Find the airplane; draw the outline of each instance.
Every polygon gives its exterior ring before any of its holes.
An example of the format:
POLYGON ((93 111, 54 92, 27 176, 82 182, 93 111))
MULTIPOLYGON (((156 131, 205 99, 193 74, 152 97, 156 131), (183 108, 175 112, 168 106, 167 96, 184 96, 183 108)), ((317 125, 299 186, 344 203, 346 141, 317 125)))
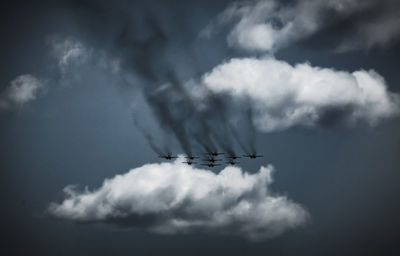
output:
POLYGON ((202 165, 210 167, 220 166, 220 164, 209 163, 207 164, 200 164, 202 165))
POLYGON ((197 163, 190 160, 186 161, 181 163, 185 163, 189 165, 195 164, 197 163))
POLYGON ((207 161, 211 163, 215 163, 217 161, 223 161, 220 159, 216 159, 212 157, 208 157, 210 158, 204 159, 202 160, 207 161))
POLYGON ((185 156, 186 159, 193 160, 198 158, 200 158, 195 156, 189 155, 185 156))
POLYGON ((166 154, 168 155, 160 155, 159 158, 163 158, 167 160, 172 160, 173 158, 177 158, 177 156, 170 155, 172 154, 170 153, 166 154))
POLYGON ((229 161, 224 163, 226 163, 232 165, 238 164, 240 162, 236 162, 232 160, 229 161))
POLYGON ((219 155, 226 154, 224 153, 219 152, 213 151, 215 152, 207 152, 206 154, 211 156, 216 157, 219 155))
POLYGON ((230 155, 226 157, 229 159, 235 160, 242 157, 234 155, 230 155))
POLYGON ((254 153, 252 154, 244 155, 242 156, 247 157, 253 159, 260 157, 265 157, 262 155, 257 155, 254 153))

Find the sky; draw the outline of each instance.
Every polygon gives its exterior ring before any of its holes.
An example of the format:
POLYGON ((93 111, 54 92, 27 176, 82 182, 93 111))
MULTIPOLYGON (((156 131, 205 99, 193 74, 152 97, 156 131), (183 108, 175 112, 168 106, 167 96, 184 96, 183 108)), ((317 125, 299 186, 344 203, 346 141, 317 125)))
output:
POLYGON ((399 255, 398 236, 400 207, 398 203, 400 170, 400 76, 398 70, 400 54, 400 4, 394 0, 346 0, 156 1, 59 0, 55 1, 4 1, 0 10, 0 29, 3 39, 0 44, 0 194, 3 205, 0 214, 1 255, 205 255, 333 255, 399 255), (216 167, 208 167, 202 159, 210 152, 222 152, 216 167), (197 156, 193 165, 186 165, 186 155, 197 156), (228 165, 228 156, 240 156, 235 165, 228 165), (159 157, 167 153, 177 157, 170 161, 159 157), (250 154, 263 155, 255 160, 244 156, 250 154))

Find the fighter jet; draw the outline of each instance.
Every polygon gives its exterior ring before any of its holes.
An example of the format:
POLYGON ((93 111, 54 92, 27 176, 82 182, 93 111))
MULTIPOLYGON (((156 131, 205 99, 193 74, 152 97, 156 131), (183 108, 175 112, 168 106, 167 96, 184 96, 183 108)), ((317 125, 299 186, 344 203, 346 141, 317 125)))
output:
POLYGON ((215 163, 217 161, 223 161, 221 159, 217 159, 212 157, 208 157, 208 158, 202 160, 212 163, 215 163))
POLYGON ((212 157, 216 157, 220 155, 225 154, 225 153, 218 152, 214 151, 215 152, 208 152, 205 154, 212 156, 212 157))
POLYGON ((165 155, 160 155, 159 158, 163 158, 167 160, 172 160, 173 158, 177 158, 177 156, 170 155, 172 154, 170 153, 169 153, 165 155))
POLYGON ((185 161, 181 163, 185 163, 189 165, 195 164, 197 163, 190 160, 187 161, 185 161))
POLYGON ((253 159, 260 157, 265 157, 262 155, 258 155, 254 153, 252 154, 244 155, 242 156, 247 157, 253 159))
POLYGON ((232 165, 238 164, 239 162, 231 160, 228 161, 224 163, 226 163, 232 165))
POLYGON ((188 155, 184 157, 187 159, 192 160, 193 160, 198 158, 200 158, 192 155, 188 155))
POLYGON ((200 165, 211 167, 220 166, 220 164, 208 163, 206 164, 202 164, 200 165))
POLYGON ((242 157, 234 155, 230 155, 226 157, 229 159, 235 160, 242 157))

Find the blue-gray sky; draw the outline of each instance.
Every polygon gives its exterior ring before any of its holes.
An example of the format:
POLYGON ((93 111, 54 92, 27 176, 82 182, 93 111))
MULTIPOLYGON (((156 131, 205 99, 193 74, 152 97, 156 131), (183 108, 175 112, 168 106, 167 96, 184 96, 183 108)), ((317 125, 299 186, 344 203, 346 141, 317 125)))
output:
MULTIPOLYGON (((5 255, 37 254, 42 255, 156 255, 160 254, 261 255, 325 255, 398 254, 399 204, 400 137, 398 112, 400 37, 398 12, 400 5, 394 1, 300 1, 123 1, 119 2, 64 0, 39 2, 6 1, 1 9, 0 116, 1 128, 0 188, 3 205, 1 213, 1 252, 5 255), (240 159, 240 170, 253 175, 254 181, 235 180, 234 171, 225 170, 231 182, 205 172, 208 168, 198 165, 189 171, 179 163, 164 166, 156 151, 201 154, 208 149, 232 150, 241 155, 254 150, 265 157, 254 160, 240 159), (62 207, 64 200, 81 196, 86 186, 91 193, 100 188, 119 195, 114 197, 97 196, 99 204, 77 203, 75 207, 62 207), (132 187, 125 188, 117 181, 108 187, 103 185, 104 179, 112 180, 117 174, 132 187), (141 180, 154 187, 164 186, 160 193, 144 193, 141 180), (259 171, 260 166, 274 165, 271 182, 259 171), (64 195, 63 189, 72 184, 79 187, 72 196, 64 195), (242 202, 250 202, 253 211, 237 213, 242 202), (180 199, 181 194, 184 199, 177 207, 164 207, 163 203, 180 199), (196 201, 192 195, 208 189, 210 194, 196 201), (185 221, 189 228, 170 223, 171 219, 185 221), (269 205, 282 209, 279 213, 269 210, 269 205), (264 203, 280 198, 279 204, 264 203), (149 145, 149 135, 157 150, 149 145), (158 180, 157 174, 171 178, 158 180), (112 209, 103 213, 103 205, 112 209), (136 176, 126 175, 131 169, 136 176)), ((222 166, 211 170, 217 175, 222 166)))

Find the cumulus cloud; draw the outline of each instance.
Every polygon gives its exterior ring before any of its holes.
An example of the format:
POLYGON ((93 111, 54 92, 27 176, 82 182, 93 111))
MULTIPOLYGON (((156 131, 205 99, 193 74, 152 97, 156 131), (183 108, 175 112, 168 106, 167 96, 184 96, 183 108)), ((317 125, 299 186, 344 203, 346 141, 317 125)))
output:
POLYGON ((239 1, 231 4, 208 26, 201 32, 201 36, 210 37, 220 26, 235 23, 227 38, 229 46, 252 51, 274 51, 298 40, 309 37, 321 29, 346 19, 354 19, 356 24, 351 26, 352 36, 346 36, 339 46, 339 50, 343 51, 376 46, 384 46, 390 43, 400 35, 398 11, 400 6, 395 1, 389 0, 384 1, 368 0, 363 1, 349 0, 330 0, 326 1, 314 0, 298 0, 286 2, 274 0, 258 0, 254 1, 239 1), (377 10, 384 9, 380 11, 376 11, 373 15, 360 15, 368 12, 371 9, 377 10), (359 15, 363 18, 358 21, 359 15))
POLYGON ((19 76, 10 82, 10 84, 3 92, 0 96, 0 109, 7 110, 5 109, 10 109, 16 106, 20 107, 34 100, 38 97, 39 92, 44 88, 43 82, 34 76, 30 74, 25 74, 19 76))
POLYGON ((118 226, 142 228, 155 233, 165 234, 203 232, 241 236, 251 240, 258 240, 273 237, 302 224, 308 219, 308 213, 299 205, 291 201, 285 196, 274 195, 270 190, 269 186, 272 182, 273 166, 262 167, 255 175, 243 171, 238 167, 227 167, 218 174, 181 163, 184 158, 180 158, 172 163, 148 164, 131 170, 127 173, 104 181, 101 187, 93 191, 86 189, 80 192, 72 186, 65 187, 66 199, 60 203, 52 203, 49 208, 50 213, 57 217, 84 222, 100 222, 114 224, 118 226))
POLYGON ((247 97, 251 99, 255 110, 254 121, 259 129, 263 131, 270 131, 282 129, 297 125, 312 126, 327 123, 365 121, 373 125, 381 119, 395 115, 399 110, 399 96, 388 91, 384 80, 379 74, 372 70, 368 71, 361 70, 350 73, 327 68, 312 67, 309 63, 298 64, 293 66, 285 62, 270 58, 244 58, 242 59, 233 59, 216 67, 210 72, 203 76, 203 82, 212 92, 229 94, 235 98, 243 98, 247 97))

